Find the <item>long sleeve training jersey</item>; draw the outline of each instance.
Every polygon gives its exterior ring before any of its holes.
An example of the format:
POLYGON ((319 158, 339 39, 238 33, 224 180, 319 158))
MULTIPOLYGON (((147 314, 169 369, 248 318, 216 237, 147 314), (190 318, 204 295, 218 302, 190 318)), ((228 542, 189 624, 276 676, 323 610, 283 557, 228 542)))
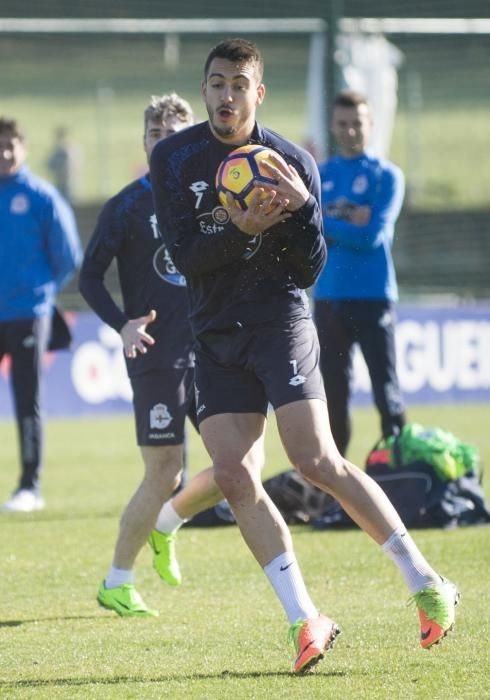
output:
POLYGON ((304 150, 257 123, 249 142, 277 150, 286 161, 296 168, 311 194, 305 205, 286 221, 252 238, 233 225, 227 211, 219 202, 215 186, 215 176, 221 162, 235 147, 219 142, 205 121, 157 143, 153 152, 150 166, 157 219, 170 254, 178 270, 186 277, 190 304, 190 319, 196 336, 207 330, 225 329, 310 315, 305 289, 313 284, 325 263, 326 249, 322 231, 319 172, 311 156, 304 150))
POLYGON ((315 287, 314 293, 315 299, 356 299, 396 301, 398 296, 397 285, 391 250, 394 233, 394 226, 402 205, 404 194, 404 179, 402 171, 392 163, 363 153, 358 158, 348 159, 339 155, 332 158, 320 166, 324 229, 329 251, 328 261, 315 287), (349 221, 349 214, 355 206, 370 206, 372 216, 366 225, 355 225, 349 221))
POLYGON ((0 321, 31 319, 50 314, 57 294, 75 272, 82 255, 80 242, 74 216, 71 208, 52 185, 31 173, 27 165, 23 165, 15 175, 0 178, 0 321))
POLYGON ((156 320, 147 327, 147 332, 156 339, 155 345, 147 347, 147 354, 138 353, 136 358, 126 360, 129 375, 134 376, 151 370, 190 367, 194 364, 192 332, 187 317, 188 306, 184 278, 175 268, 164 243, 155 217, 150 181, 147 175, 130 184, 106 203, 101 212, 86 251, 80 274, 80 291, 87 302, 102 320, 119 332, 128 320, 141 317, 153 309, 157 312, 156 320), (104 279, 112 260, 116 260, 123 301, 123 310, 118 306, 107 289, 104 279))

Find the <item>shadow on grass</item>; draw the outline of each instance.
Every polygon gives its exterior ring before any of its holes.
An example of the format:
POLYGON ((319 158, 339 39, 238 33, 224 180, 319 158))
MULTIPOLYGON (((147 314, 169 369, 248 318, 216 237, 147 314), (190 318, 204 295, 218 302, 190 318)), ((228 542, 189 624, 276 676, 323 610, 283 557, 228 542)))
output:
POLYGON ((91 619, 104 620, 117 619, 112 616, 104 615, 97 615, 62 616, 32 619, 16 620, 0 620, 0 628, 7 627, 16 627, 27 624, 36 624, 46 622, 53 622, 73 620, 87 620, 91 619))
POLYGON ((255 679, 280 677, 301 679, 319 677, 343 677, 348 674, 344 671, 330 671, 322 672, 318 670, 312 674, 298 675, 291 672, 283 671, 274 672, 270 671, 266 672, 233 672, 227 671, 205 674, 207 673, 162 675, 157 677, 142 677, 120 676, 109 678, 104 677, 80 678, 38 679, 24 679, 16 681, 0 681, 0 689, 11 689, 23 687, 77 687, 93 685, 115 685, 123 683, 135 683, 142 684, 161 683, 189 681, 198 681, 218 679, 255 679))
POLYGON ((120 516, 118 510, 113 511, 89 512, 83 512, 65 513, 61 511, 45 512, 19 513, 6 513, 0 512, 0 520, 2 526, 15 525, 21 523, 65 522, 69 521, 98 520, 112 519, 120 516))

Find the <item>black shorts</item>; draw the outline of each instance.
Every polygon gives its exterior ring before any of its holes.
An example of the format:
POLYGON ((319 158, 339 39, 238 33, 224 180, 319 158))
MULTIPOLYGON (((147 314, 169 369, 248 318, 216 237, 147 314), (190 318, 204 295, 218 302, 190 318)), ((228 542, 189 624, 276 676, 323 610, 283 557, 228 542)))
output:
POLYGON ((241 328, 224 331, 211 331, 200 335, 196 345, 196 364, 195 373, 197 416, 199 422, 212 415, 227 413, 261 413, 266 416, 269 403, 276 409, 285 404, 305 399, 317 399, 326 400, 319 364, 319 346, 316 329, 311 319, 302 318, 295 321, 241 328))
POLYGON ((137 438, 137 445, 144 446, 177 445, 184 443, 184 433, 185 419, 188 414, 191 420, 195 422, 194 372, 192 368, 153 371, 131 377, 131 384, 133 391, 133 401, 137 438))

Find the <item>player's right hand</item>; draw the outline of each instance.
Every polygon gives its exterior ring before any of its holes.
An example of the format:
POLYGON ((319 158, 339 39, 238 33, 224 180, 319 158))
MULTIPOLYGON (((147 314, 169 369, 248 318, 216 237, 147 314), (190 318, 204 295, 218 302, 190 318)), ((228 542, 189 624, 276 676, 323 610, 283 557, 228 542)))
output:
POLYGON ((148 314, 136 319, 130 319, 122 328, 120 332, 124 348, 124 352, 127 358, 133 359, 137 356, 137 352, 144 354, 148 351, 146 345, 154 345, 155 341, 153 337, 146 332, 146 327, 155 320, 157 315, 155 310, 151 310, 148 314))

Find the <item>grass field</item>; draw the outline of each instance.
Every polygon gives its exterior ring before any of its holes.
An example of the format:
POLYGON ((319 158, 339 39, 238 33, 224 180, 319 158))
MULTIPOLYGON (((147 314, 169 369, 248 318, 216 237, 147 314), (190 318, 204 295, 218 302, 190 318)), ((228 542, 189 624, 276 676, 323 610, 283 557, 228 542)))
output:
MULTIPOLYGON (((141 471, 130 416, 49 422, 47 433, 48 455, 43 488, 49 506, 42 514, 0 515, 0 555, 2 578, 0 605, 0 698, 133 699, 240 699, 336 698, 386 700, 425 698, 458 700, 489 697, 488 650, 490 604, 488 578, 489 554, 489 528, 415 532, 416 539, 435 566, 459 583, 463 594, 456 632, 439 647, 428 652, 418 648, 416 611, 406 605, 406 590, 396 569, 363 534, 355 530, 334 533, 314 532, 300 525, 293 528, 296 551, 313 599, 344 628, 336 647, 311 676, 298 678, 291 675, 292 650, 286 643, 287 623, 269 585, 243 543, 236 527, 207 529, 189 528, 180 532, 178 548, 185 582, 177 591, 164 586, 152 571, 149 551, 143 551, 138 559, 137 582, 148 603, 161 611, 158 620, 124 620, 96 606, 95 591, 109 564, 120 511, 139 479, 141 471)), ((479 447, 484 464, 490 461, 489 405, 410 408, 411 419, 427 425, 440 425, 479 447)), ((0 423, 0 498, 7 497, 17 475, 15 434, 11 423, 0 423)), ((351 458, 360 462, 377 435, 377 420, 371 408, 355 411, 355 434, 351 458)), ((287 468, 272 419, 267 442, 267 476, 287 468)), ((200 441, 192 435, 189 454, 194 471, 208 465, 200 441)))

